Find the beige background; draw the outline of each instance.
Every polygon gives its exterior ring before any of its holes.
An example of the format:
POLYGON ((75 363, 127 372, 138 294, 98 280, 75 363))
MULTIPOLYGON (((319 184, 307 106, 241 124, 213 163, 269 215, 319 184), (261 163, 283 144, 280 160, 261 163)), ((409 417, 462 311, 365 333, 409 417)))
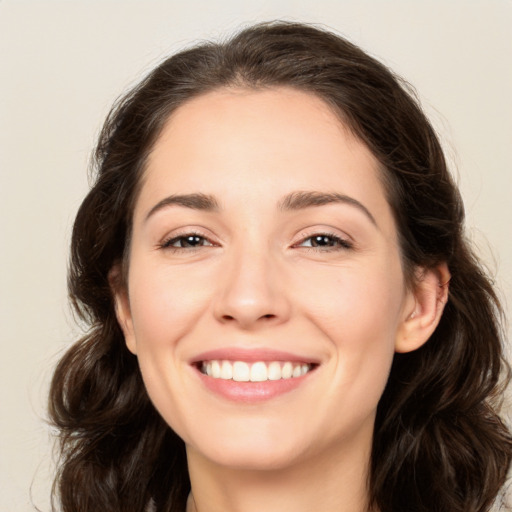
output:
POLYGON ((50 430, 44 422, 48 378, 59 353, 77 336, 66 301, 65 272, 70 229, 75 212, 87 189, 86 164, 100 125, 114 99, 162 57, 192 41, 229 34, 241 24, 278 17, 327 24, 376 55, 416 86, 424 105, 441 135, 466 200, 469 233, 494 274, 510 313, 512 301, 512 169, 512 0, 495 0, 284 0, 245 2, 239 0, 133 1, 16 1, 0 0, 0 311, 1 341, 0 376, 0 512, 27 512, 34 509, 31 501, 47 512, 51 469, 50 430))

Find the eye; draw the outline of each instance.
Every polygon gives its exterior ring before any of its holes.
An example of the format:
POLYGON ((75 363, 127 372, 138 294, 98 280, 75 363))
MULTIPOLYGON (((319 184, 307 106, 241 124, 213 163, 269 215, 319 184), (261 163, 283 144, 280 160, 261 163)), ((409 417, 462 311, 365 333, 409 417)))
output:
POLYGON ((194 249, 207 246, 213 246, 213 243, 205 237, 199 234, 193 233, 189 233, 177 236, 164 241, 160 244, 160 248, 165 249, 179 250, 194 249))
POLYGON ((349 241, 340 237, 340 236, 328 233, 317 233, 304 239, 295 246, 300 247, 304 247, 319 250, 344 250, 353 248, 353 244, 349 241))

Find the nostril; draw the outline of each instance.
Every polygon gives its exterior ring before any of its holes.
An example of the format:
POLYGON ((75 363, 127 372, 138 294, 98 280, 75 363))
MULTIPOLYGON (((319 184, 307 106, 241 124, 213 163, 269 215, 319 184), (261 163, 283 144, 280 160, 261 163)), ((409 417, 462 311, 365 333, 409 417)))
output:
MULTIPOLYGON (((277 315, 273 314, 264 314, 259 317, 260 320, 271 320, 277 318, 277 315)), ((236 317, 232 315, 223 315, 222 318, 225 321, 236 321, 236 317)))

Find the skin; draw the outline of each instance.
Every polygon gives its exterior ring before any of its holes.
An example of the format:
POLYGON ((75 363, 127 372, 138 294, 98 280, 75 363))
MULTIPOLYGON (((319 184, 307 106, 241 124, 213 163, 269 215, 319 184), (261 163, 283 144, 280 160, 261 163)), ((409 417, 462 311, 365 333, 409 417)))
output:
POLYGON ((223 89, 200 96, 181 106, 169 119, 151 153, 133 216, 133 231, 126 288, 115 290, 118 317, 129 349, 137 355, 147 390, 157 410, 186 443, 192 489, 187 509, 201 512, 274 510, 360 512, 366 509, 368 466, 376 407, 385 386, 394 352, 414 350, 426 342, 438 323, 446 297, 447 267, 424 271, 414 288, 404 282, 395 223, 380 179, 378 163, 369 150, 346 128, 324 102, 313 95, 286 88, 260 90, 223 89), (205 351, 232 347, 250 349, 269 348, 298 354, 319 364, 295 390, 258 403, 234 402, 207 390, 190 360, 205 351), (280 207, 285 196, 306 191, 342 195, 353 200, 286 210, 280 207), (206 194, 214 198, 218 207, 209 211, 181 204, 161 204, 175 194, 206 194), (324 247, 312 247, 313 235, 328 235, 324 247), (183 246, 183 235, 197 235, 195 247, 183 246))

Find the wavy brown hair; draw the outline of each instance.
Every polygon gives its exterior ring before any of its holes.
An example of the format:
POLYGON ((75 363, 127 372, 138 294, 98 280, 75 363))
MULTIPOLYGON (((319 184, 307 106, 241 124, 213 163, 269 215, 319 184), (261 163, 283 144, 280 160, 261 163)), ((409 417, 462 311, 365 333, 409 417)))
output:
POLYGON ((51 421, 58 428, 61 459, 54 486, 59 508, 65 512, 107 512, 183 511, 190 486, 183 442, 160 417, 147 396, 135 356, 127 350, 115 313, 108 272, 125 259, 130 241, 132 215, 146 159, 162 128, 175 109, 191 98, 222 87, 238 86, 255 89, 286 86, 314 94, 325 101, 380 162, 382 177, 397 225, 405 274, 412 287, 415 267, 432 268, 446 261, 451 273, 449 299, 438 327, 427 344, 415 352, 395 355, 389 380, 378 407, 368 483, 372 507, 381 512, 488 512, 505 480, 512 456, 512 437, 498 414, 499 401, 509 372, 503 357, 500 305, 489 279, 469 247, 463 232, 464 213, 460 195, 449 173, 439 141, 410 88, 388 68, 346 40, 326 30, 296 23, 272 22, 249 27, 225 42, 202 44, 168 58, 114 106, 105 123, 94 156, 96 181, 79 209, 73 229, 68 287, 74 308, 90 330, 68 350, 56 368, 51 387, 49 407, 51 421))

